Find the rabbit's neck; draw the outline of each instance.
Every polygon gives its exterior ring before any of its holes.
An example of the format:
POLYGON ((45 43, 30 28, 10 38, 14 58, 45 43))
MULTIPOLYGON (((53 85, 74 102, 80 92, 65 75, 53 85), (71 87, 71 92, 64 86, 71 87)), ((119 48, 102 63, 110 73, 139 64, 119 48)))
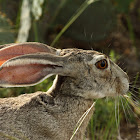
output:
POLYGON ((61 96, 61 95, 65 96, 76 97, 82 97, 84 100, 84 96, 83 95, 87 94, 87 92, 86 88, 88 88, 88 84, 87 81, 85 85, 85 81, 86 77, 83 79, 78 78, 76 79, 69 77, 64 76, 63 78, 63 76, 59 76, 57 75, 54 81, 52 86, 48 91, 47 93, 54 97, 58 96, 57 95, 61 96))
MULTIPOLYGON (((61 131, 63 131, 65 132, 61 134, 65 134, 64 139, 70 139, 76 127, 76 125, 79 120, 82 116, 91 106, 93 102, 92 100, 86 100, 80 97, 76 97, 62 96, 56 96, 54 100, 55 100, 55 104, 57 104, 60 108, 61 112, 57 114, 55 114, 57 118, 59 123, 60 123, 60 126, 62 126, 61 131)), ((81 126, 76 134, 74 138, 74 140, 83 140, 84 135, 89 122, 93 114, 94 109, 92 108, 88 114, 87 115, 81 126)), ((63 137, 62 135, 61 137, 63 137)))
MULTIPOLYGON (((50 93, 54 98, 54 102, 60 107, 60 111, 64 112, 56 114, 60 124, 62 125, 61 131, 65 131, 64 132, 63 134, 67 134, 63 137, 66 138, 67 136, 68 140, 72 135, 77 123, 81 117, 91 106, 93 102, 92 100, 88 100, 83 98, 83 97, 78 96, 76 92, 78 90, 72 87, 71 89, 72 81, 70 80, 69 82, 69 78, 58 77, 56 78, 50 93)), ((79 130, 74 139, 78 139, 79 140, 83 139, 83 137, 85 133, 86 128, 92 116, 93 112, 93 107, 87 116, 79 130)))

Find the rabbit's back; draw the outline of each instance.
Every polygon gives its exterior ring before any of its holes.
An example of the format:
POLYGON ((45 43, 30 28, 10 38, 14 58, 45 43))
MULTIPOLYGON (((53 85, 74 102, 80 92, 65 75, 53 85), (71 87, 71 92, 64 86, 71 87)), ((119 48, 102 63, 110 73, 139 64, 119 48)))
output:
MULTIPOLYGON (((37 139, 44 140, 51 140, 64 139, 69 140, 72 135, 73 131, 78 120, 86 110, 85 106, 86 107, 88 108, 93 103, 90 99, 88 105, 86 101, 81 98, 77 97, 77 98, 66 97, 66 96, 59 98, 59 96, 54 98, 50 96, 45 93, 37 92, 38 93, 31 94, 27 94, 19 96, 14 98, 0 99, 0 136, 3 140, 7 140, 10 138, 24 139, 39 140, 37 139), (69 105, 68 102, 72 102, 69 105)), ((81 132, 85 131, 86 127, 84 123, 79 132, 75 138, 76 139, 82 139, 82 137, 81 132)), ((85 124, 89 120, 93 112, 92 112, 87 116, 85 124)))

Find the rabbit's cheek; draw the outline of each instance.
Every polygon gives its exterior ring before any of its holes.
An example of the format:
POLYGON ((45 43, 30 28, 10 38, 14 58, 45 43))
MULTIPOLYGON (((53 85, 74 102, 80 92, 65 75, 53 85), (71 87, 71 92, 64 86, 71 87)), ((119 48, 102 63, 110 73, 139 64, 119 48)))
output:
POLYGON ((106 70, 102 73, 104 74, 100 77, 103 79, 108 81, 109 78, 110 80, 111 74, 108 70, 106 70))

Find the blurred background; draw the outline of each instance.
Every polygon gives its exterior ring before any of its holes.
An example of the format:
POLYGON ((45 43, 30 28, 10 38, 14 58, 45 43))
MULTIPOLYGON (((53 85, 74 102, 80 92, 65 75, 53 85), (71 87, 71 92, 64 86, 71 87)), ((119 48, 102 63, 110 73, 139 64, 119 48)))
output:
MULTIPOLYGON (((140 68, 140 0, 102 0, 94 2, 91 0, 0 0, 0 44, 6 44, 16 42, 18 43, 30 41, 41 42, 52 46, 56 48, 76 48, 97 50, 106 54, 124 70, 128 73, 132 87, 131 88, 133 95, 129 94, 134 102, 132 103, 123 98, 119 99, 111 99, 107 98, 98 100, 96 106, 96 110, 86 132, 85 137, 90 140, 133 140, 140 139, 138 135, 138 124, 140 127, 140 80, 139 76, 140 68), (59 34, 61 31, 65 31, 63 34, 59 34)), ((51 85, 54 78, 53 76, 36 86, 24 88, 14 88, 0 89, 0 96, 1 98, 5 97, 18 96, 19 94, 30 93, 37 91, 46 91, 51 85)))

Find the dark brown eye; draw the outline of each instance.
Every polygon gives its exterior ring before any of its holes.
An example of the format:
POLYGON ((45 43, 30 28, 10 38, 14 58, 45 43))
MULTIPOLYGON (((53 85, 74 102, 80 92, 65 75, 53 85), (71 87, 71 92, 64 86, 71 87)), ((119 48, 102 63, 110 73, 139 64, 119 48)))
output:
POLYGON ((107 60, 103 59, 104 60, 101 60, 97 62, 95 63, 97 64, 95 64, 98 69, 104 69, 108 67, 108 65, 107 60))

